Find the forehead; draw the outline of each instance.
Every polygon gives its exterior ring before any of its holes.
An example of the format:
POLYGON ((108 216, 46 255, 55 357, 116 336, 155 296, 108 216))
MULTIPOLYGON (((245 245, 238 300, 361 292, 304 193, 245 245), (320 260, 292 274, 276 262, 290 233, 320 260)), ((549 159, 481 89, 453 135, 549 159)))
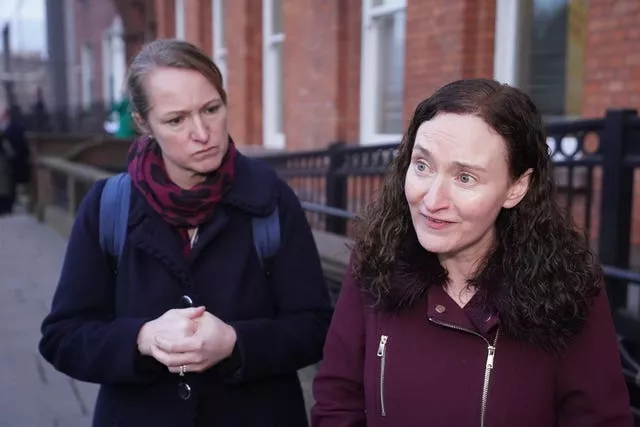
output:
POLYGON ((421 147, 427 150, 435 157, 446 162, 457 162, 485 167, 492 167, 498 162, 504 163, 506 158, 506 147, 504 139, 480 118, 474 115, 462 115, 446 113, 437 115, 432 119, 421 124, 417 132, 414 149, 421 147))
POLYGON ((220 99, 220 95, 213 84, 202 74, 193 70, 175 68, 161 67, 150 72, 145 79, 145 89, 150 102, 151 109, 155 108, 163 110, 181 110, 195 108, 200 108, 202 104, 215 99, 220 99))

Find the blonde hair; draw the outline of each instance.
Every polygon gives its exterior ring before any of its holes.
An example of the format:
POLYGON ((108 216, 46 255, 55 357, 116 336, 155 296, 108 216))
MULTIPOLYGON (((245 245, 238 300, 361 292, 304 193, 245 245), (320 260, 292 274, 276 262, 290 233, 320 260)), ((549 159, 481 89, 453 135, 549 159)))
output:
POLYGON ((133 111, 146 121, 150 107, 143 83, 146 76, 158 67, 169 67, 196 71, 200 73, 217 89, 225 105, 227 101, 226 93, 223 87, 223 79, 220 70, 210 58, 194 45, 182 40, 174 39, 159 39, 146 44, 133 59, 129 68, 126 83, 126 89, 133 111))

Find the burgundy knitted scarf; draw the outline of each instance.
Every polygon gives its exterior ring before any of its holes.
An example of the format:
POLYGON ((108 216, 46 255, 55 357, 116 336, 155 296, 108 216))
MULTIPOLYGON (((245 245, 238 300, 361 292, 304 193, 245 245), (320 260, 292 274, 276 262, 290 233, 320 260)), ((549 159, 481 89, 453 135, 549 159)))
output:
POLYGON ((215 171, 209 174, 203 182, 187 190, 181 188, 170 180, 166 171, 158 144, 148 137, 142 137, 133 143, 129 152, 128 165, 128 172, 134 185, 143 195, 151 207, 168 223, 181 229, 195 228, 209 219, 212 215, 216 206, 233 183, 235 159, 237 152, 230 137, 227 151, 219 168, 215 171))

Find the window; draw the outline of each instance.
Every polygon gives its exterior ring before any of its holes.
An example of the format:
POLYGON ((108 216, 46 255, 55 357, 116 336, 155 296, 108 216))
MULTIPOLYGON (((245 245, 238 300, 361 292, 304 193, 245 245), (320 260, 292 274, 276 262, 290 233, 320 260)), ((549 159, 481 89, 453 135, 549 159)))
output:
POLYGON ((184 0, 175 0, 175 37, 179 39, 185 39, 185 23, 184 4, 184 0))
POLYGON ((284 122, 283 118, 284 108, 283 73, 283 47, 284 37, 282 0, 263 0, 263 111, 264 147, 279 149, 285 148, 284 122))
POLYGON ((114 101, 113 86, 112 63, 112 59, 111 55, 113 39, 109 30, 107 30, 102 39, 102 60, 103 70, 102 74, 103 92, 103 99, 105 107, 109 109, 114 101))
POLYGON ((363 0, 361 77, 360 138, 362 144, 373 144, 399 142, 403 131, 403 98, 404 92, 406 0, 363 0))
POLYGON ((85 110, 92 108, 93 98, 94 68, 93 48, 89 42, 85 42, 82 46, 81 55, 81 67, 82 89, 82 105, 85 110))
POLYGON ((122 21, 120 17, 116 17, 105 33, 102 42, 103 66, 103 94, 104 102, 107 107, 111 107, 116 102, 120 101, 123 95, 126 66, 126 61, 125 48, 123 40, 123 32, 122 21))
POLYGON ((212 17, 213 29, 212 33, 213 41, 213 58, 223 77, 224 86, 227 87, 227 54, 225 18, 225 0, 213 0, 212 7, 212 17))
POLYGON ((496 24, 494 76, 497 80, 517 86, 529 93, 536 103, 547 121, 574 116, 579 116, 581 111, 586 33, 586 19, 587 7, 586 0, 496 0, 496 24))

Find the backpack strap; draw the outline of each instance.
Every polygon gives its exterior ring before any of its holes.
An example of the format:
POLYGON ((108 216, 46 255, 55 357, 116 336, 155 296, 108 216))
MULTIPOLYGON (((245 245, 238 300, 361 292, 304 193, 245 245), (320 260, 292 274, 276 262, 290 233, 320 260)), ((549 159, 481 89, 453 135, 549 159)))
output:
POLYGON ((253 217, 252 219, 253 237, 254 243, 259 259, 261 265, 264 269, 265 265, 265 261, 274 256, 278 250, 281 242, 280 229, 280 220, 278 207, 276 206, 272 212, 267 217, 253 217))
MULTIPOLYGON (((129 209, 131 185, 130 176, 126 173, 120 173, 107 179, 101 195, 99 227, 99 237, 100 245, 104 253, 113 257, 119 264, 126 238, 129 209)), ((252 217, 253 239, 260 263, 263 268, 266 260, 274 256, 279 249, 281 243, 279 210, 277 206, 267 217, 252 217)))
POLYGON ((131 180, 129 175, 125 172, 113 176, 107 179, 101 195, 99 225, 99 239, 100 245, 104 253, 114 258, 119 264, 126 237, 129 210, 131 186, 131 180))

